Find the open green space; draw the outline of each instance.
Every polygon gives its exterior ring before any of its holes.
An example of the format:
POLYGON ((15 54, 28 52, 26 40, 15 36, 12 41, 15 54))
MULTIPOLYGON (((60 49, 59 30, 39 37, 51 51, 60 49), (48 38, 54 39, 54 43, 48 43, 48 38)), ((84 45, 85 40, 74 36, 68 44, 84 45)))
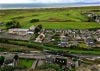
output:
POLYGON ((19 59, 18 66, 19 67, 26 68, 30 68, 32 65, 34 61, 33 59, 19 59))
POLYGON ((38 24, 42 24, 43 28, 48 29, 82 29, 95 28, 99 28, 100 26, 100 24, 93 22, 41 22, 33 24, 37 26, 38 24))
MULTIPOLYGON (((91 10, 100 10, 100 9, 99 5, 98 7, 88 7, 72 8, 62 8, 56 9, 58 8, 52 9, 25 9, 21 10, 21 9, 16 10, 18 9, 14 10, 0 10, 0 22, 4 22, 5 23, 14 19, 15 20, 19 21, 21 24, 22 28, 28 28, 33 25, 35 25, 35 26, 39 24, 42 24, 43 26, 43 28, 50 29, 83 29, 92 28, 96 28, 100 27, 100 25, 98 23, 92 22, 88 22, 87 23, 88 19, 85 15, 82 14, 85 12, 87 12, 91 10), (39 22, 36 22, 32 23, 29 21, 33 19, 39 19, 39 22)), ((4 26, 1 26, 0 28, 5 28, 5 24, 4 26)))

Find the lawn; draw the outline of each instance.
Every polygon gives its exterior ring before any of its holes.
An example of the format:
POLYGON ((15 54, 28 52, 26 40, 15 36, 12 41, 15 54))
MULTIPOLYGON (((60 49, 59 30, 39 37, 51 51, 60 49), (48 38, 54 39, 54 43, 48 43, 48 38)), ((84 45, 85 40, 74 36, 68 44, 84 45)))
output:
POLYGON ((34 61, 35 60, 29 59, 19 59, 18 67, 22 67, 29 68, 31 67, 34 61))
POLYGON ((90 48, 83 42, 81 43, 80 43, 77 45, 81 48, 90 48))

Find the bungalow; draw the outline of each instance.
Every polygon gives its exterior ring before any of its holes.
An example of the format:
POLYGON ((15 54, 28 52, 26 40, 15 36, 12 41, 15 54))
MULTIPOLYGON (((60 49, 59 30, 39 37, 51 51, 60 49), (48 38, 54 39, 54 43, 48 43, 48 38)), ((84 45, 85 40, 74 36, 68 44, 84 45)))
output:
POLYGON ((9 29, 8 33, 9 31, 9 35, 10 34, 23 35, 27 35, 29 30, 30 29, 21 29, 15 28, 13 29, 9 29))

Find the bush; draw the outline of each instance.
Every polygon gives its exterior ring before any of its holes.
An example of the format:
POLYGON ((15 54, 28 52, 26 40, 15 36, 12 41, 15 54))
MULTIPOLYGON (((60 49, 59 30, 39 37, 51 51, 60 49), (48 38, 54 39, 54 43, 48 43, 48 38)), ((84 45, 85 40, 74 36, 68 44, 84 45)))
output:
POLYGON ((14 71, 14 68, 10 66, 7 66, 0 68, 0 71, 14 71))
POLYGON ((37 68, 40 69, 50 69, 48 68, 55 69, 57 71, 64 71, 60 68, 61 67, 55 64, 45 64, 37 68))
POLYGON ((29 21, 31 22, 29 23, 39 22, 39 19, 33 19, 29 21))
POLYGON ((0 56, 0 66, 3 65, 5 58, 4 56, 0 56))
POLYGON ((20 28, 21 26, 19 22, 17 21, 13 21, 15 20, 11 21, 6 23, 6 27, 7 29, 16 28, 20 28))
POLYGON ((42 25, 40 23, 35 29, 34 33, 36 34, 42 30, 42 25))
POLYGON ((28 68, 25 66, 17 66, 16 69, 20 69, 20 70, 28 68))

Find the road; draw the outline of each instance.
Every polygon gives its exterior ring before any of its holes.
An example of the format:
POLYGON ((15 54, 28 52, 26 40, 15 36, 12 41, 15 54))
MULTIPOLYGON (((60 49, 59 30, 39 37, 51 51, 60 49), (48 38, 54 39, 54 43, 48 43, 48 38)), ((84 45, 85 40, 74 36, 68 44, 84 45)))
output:
MULTIPOLYGON (((6 52, 0 52, 0 55, 7 57, 7 58, 12 57, 16 54, 21 58, 28 58, 41 59, 46 59, 46 56, 51 55, 54 57, 58 56, 57 55, 49 54, 44 54, 40 52, 36 53, 37 52, 27 53, 20 53, 6 52)), ((89 58, 98 59, 100 56, 100 55, 91 55, 77 54, 70 54, 76 56, 80 58, 89 58)), ((58 55, 60 57, 64 57, 66 56, 62 56, 58 55)))
POLYGON ((32 65, 31 68, 34 69, 35 69, 37 64, 38 60, 35 60, 32 65))
MULTIPOLYGON (((57 57, 64 58, 65 59, 66 58, 69 63, 73 63, 72 59, 71 58, 58 55, 48 54, 44 54, 40 52, 36 53, 37 52, 27 53, 17 53, 7 52, 9 53, 5 52, 0 52, 0 55, 5 56, 5 58, 13 58, 16 53, 19 57, 20 58, 27 58, 36 59, 32 65, 32 67, 30 68, 34 69, 38 66, 42 65, 46 60, 46 57, 51 55, 54 59, 57 57)), ((75 54, 71 54, 77 56, 81 59, 82 58, 91 58, 98 59, 96 58, 100 57, 98 54, 98 56, 92 55, 87 55, 75 54)))
POLYGON ((41 59, 45 59, 45 55, 41 54, 43 53, 15 53, 7 52, 9 53, 4 52, 0 52, 0 55, 7 57, 5 58, 10 58, 14 56, 16 54, 20 57, 18 58, 28 58, 41 59))

